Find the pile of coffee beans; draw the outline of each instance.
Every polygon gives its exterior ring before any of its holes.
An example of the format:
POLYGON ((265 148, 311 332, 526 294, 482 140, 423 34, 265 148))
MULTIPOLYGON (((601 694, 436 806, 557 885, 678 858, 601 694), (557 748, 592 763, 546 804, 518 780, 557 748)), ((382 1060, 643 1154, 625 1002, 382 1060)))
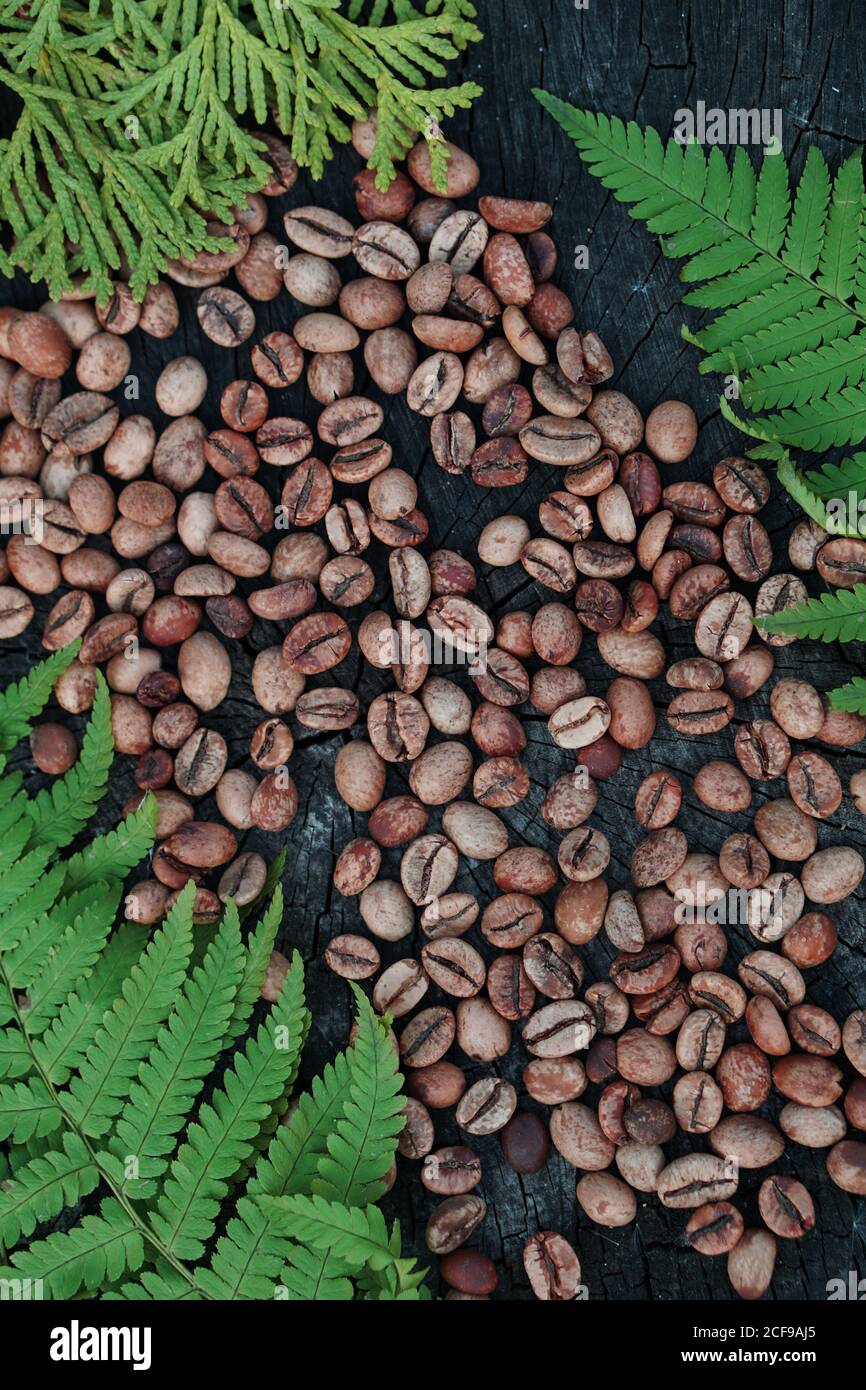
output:
MULTIPOLYGON (((423 1187, 441 1197, 426 1232, 451 1298, 488 1298, 498 1282, 491 1260, 465 1246, 484 1218, 481 1159, 469 1144, 438 1146, 432 1112, 450 1110, 465 1139, 499 1133, 504 1163, 521 1175, 541 1171, 552 1146, 580 1172, 575 1199, 598 1226, 627 1226, 646 1194, 691 1213, 683 1238, 698 1252, 727 1255, 731 1284, 744 1298, 761 1296, 772 1278, 777 1237, 801 1237, 815 1224, 811 1197, 795 1178, 772 1172, 760 1190, 761 1229, 747 1230, 734 1204, 740 1168, 776 1166, 786 1141, 828 1150, 827 1173, 843 1190, 863 1194, 866 1145, 846 1135, 866 1125, 866 1014, 838 1021, 806 1000, 804 971, 826 962, 837 942, 829 907, 857 889, 865 866, 855 849, 818 845, 817 824, 838 810, 843 788, 831 761, 806 743, 847 749, 864 740, 866 720, 833 711, 807 681, 784 677, 772 687, 770 717, 738 721, 732 761, 706 762, 694 778, 698 803, 724 816, 751 810, 754 787, 785 777, 788 794, 756 809, 752 833, 733 833, 711 854, 675 826, 685 792, 675 773, 656 769, 639 786, 633 811, 646 836, 632 855, 630 885, 608 888, 609 839, 590 823, 604 781, 657 733, 652 682, 665 675, 669 728, 686 737, 720 734, 774 675, 774 650, 792 639, 762 633, 760 620, 806 597, 799 573, 774 573, 773 541, 757 515, 771 495, 767 473, 746 458, 723 457, 707 482, 662 480, 697 449, 698 423, 686 403, 664 400, 646 416, 610 382, 615 362, 595 331, 576 328, 573 304, 551 281, 558 265, 549 204, 486 196, 466 208, 480 177, 471 157, 451 145, 446 196, 436 193, 423 140, 386 193, 365 169, 353 181, 360 226, 322 206, 289 206, 282 221, 293 254, 267 229, 267 200, 252 196, 232 227, 211 223, 232 247, 171 265, 170 279, 198 291, 195 331, 228 350, 248 346, 250 371, 219 394, 220 427, 209 431, 196 414, 208 399, 208 373, 193 355, 168 361, 154 387, 164 429, 112 399, 129 373, 131 330, 169 338, 180 320, 172 285, 162 281, 137 305, 121 278, 105 310, 77 297, 32 313, 0 309, 0 505, 35 518, 6 544, 0 576, 0 637, 17 637, 34 618, 34 599, 62 590, 43 623, 42 646, 52 652, 82 637, 80 654, 56 686, 57 704, 72 715, 90 708, 100 666, 111 688, 114 739, 159 807, 152 875, 129 890, 127 916, 154 924, 193 878, 198 922, 214 921, 228 895, 247 905, 262 891, 267 864, 237 839, 252 828, 280 836, 293 822, 300 798, 288 765, 305 730, 343 736, 333 771, 338 795, 367 825, 339 854, 332 877, 336 892, 357 902, 357 929, 331 937, 323 959, 338 976, 372 983, 373 1005, 395 1021, 408 1098, 399 1154, 420 1163, 423 1187), (476 561, 444 547, 425 552, 430 528, 412 471, 396 465, 381 402, 355 393, 356 353, 376 389, 430 420, 430 451, 438 466, 482 489, 521 489, 531 469, 555 469, 534 530, 523 516, 503 513, 479 529, 476 561), (251 693, 264 718, 249 731, 249 767, 230 767, 226 738, 205 723, 233 688, 232 647, 261 623, 277 623, 282 641, 257 651, 251 693), (562 750, 562 774, 546 789, 540 815, 561 838, 557 853, 514 840, 507 815, 530 794, 532 740, 562 750), (476 599, 480 567, 514 570, 543 602, 493 618, 476 599), (731 969, 721 904, 736 895, 757 948, 731 969), (272 394, 303 382, 322 409, 314 423, 272 411, 272 394), (302 307, 289 326, 257 338, 254 307, 283 297, 302 307), (665 602, 694 653, 671 661, 653 626, 665 602), (591 638, 614 677, 603 693, 588 692, 579 653, 591 638), (549 1112, 546 1123, 493 1068, 520 1047, 526 1095, 549 1112), (588 984, 581 949, 600 934, 613 951, 608 977, 588 984), (358 654, 381 688, 364 709, 344 663, 358 654), (489 865, 495 893, 460 891, 455 880, 489 865), (686 1134, 710 1147, 670 1159, 664 1146, 686 1134), (773 1092, 787 1100, 777 1126, 758 1113, 773 1092), (844 1093, 840 1053, 859 1074, 844 1093), (196 814, 211 794, 223 823, 196 814)), ((790 534, 789 564, 840 586, 857 583, 863 542, 833 540, 808 520, 790 534)), ((576 1297, 581 1263, 561 1233, 531 1232, 523 1254, 527 1279, 539 1299, 576 1297)), ((73 733, 53 721, 33 730, 33 762, 49 776, 64 773, 78 754, 73 733)), ((285 145, 267 136, 274 177, 264 195, 285 196, 298 176, 285 145)), ((275 999, 288 963, 275 951, 262 993, 275 999)), ((354 147, 369 158, 374 127, 356 122, 354 147)), ((866 794, 857 773, 850 794, 861 811, 866 794)))

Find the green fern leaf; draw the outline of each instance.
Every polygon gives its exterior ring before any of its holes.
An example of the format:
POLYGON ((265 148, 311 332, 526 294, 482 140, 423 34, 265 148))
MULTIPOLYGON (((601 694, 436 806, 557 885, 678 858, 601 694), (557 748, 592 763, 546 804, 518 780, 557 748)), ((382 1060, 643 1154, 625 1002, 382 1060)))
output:
POLYGON ((231 1015, 226 1027, 223 1044, 227 1045, 238 1038, 247 1026, 254 1007, 260 998, 260 989, 265 975, 277 932, 282 921, 284 900, 281 886, 277 882, 265 912, 247 942, 243 968, 243 977, 237 990, 231 1015))
POLYGON ((0 1031, 0 1079, 18 1079, 27 1075, 33 1068, 32 1055, 24 1035, 17 1026, 0 1031))
POLYGON ((102 1202, 100 1216, 86 1216, 68 1233, 54 1233, 36 1242, 28 1249, 13 1254, 11 1258, 14 1269, 0 1269, 0 1277, 41 1280, 51 1298, 70 1299, 82 1288, 94 1291, 104 1280, 116 1281, 128 1270, 135 1271, 145 1257, 141 1232, 135 1222, 113 1198, 102 1202))
POLYGON ((835 688, 828 693, 828 699, 831 707, 837 710, 857 713, 866 716, 866 678, 860 677, 854 677, 843 686, 835 688))
POLYGON ((147 928, 126 922, 114 933, 88 977, 76 982, 76 988, 45 1032, 32 1043, 34 1055, 42 1071, 54 1085, 65 1085, 74 1069, 78 1068, 101 1027, 105 1015, 121 994, 123 983, 144 951, 149 933, 147 928))
POLYGON ((866 635, 866 584, 859 584, 850 589, 840 589, 794 606, 770 617, 762 617, 759 621, 760 631, 788 633, 823 642, 863 640, 866 635))
MULTIPOLYGON (((0 954, 17 947, 32 925, 34 921, 46 915, 55 904, 62 889, 65 878, 65 865, 54 865, 41 876, 25 897, 9 906, 0 916, 0 954)), ((30 830, 25 816, 21 822, 21 829, 25 842, 30 830)), ((0 843, 0 860, 3 860, 3 849, 8 842, 5 837, 0 843)))
POLYGON ((238 1201, 235 1214, 227 1225, 225 1236, 218 1238, 210 1266, 196 1270, 197 1281, 209 1296, 222 1301, 273 1298, 287 1251, 286 1239, 269 1230, 267 1220, 259 1205, 245 1196, 238 1201))
POLYGON ((66 861, 65 890, 70 892, 102 880, 121 881, 148 853, 153 843, 156 811, 156 802, 152 793, 148 793, 139 807, 128 815, 115 830, 94 838, 86 848, 66 861))
POLYGON ((49 789, 40 792, 29 804, 29 814, 33 824, 30 846, 48 845, 57 848, 68 845, 87 823, 106 790, 114 750, 111 726, 111 708, 108 687, 102 674, 97 672, 97 682, 91 714, 76 763, 62 778, 58 778, 49 789))
POLYGON ((0 1086, 0 1139, 11 1139, 16 1143, 22 1143, 34 1136, 40 1138, 55 1131, 62 1122, 62 1115, 49 1090, 38 1076, 29 1080, 0 1086))
POLYGON ((847 300, 853 292, 863 213, 864 186, 861 154, 851 155, 842 165, 835 178, 817 280, 818 285, 836 299, 847 300))
POLYGON ((62 1146, 43 1157, 35 1158, 26 1166, 16 1171, 14 1181, 7 1190, 0 1189, 0 1242, 11 1248, 21 1237, 29 1237, 39 1223, 53 1219, 67 1206, 71 1206, 97 1188, 100 1176, 87 1147, 76 1134, 67 1131, 62 1138, 62 1146))
POLYGON ((18 682, 6 687, 0 694, 0 751, 8 751, 30 730, 33 721, 41 712, 51 697, 56 681, 73 661, 80 647, 80 638, 73 643, 42 661, 18 682))
POLYGON ((670 141, 664 146, 655 132, 573 108, 539 90, 534 95, 571 137, 591 172, 658 235, 664 255, 688 258, 681 271, 683 281, 700 286, 685 296, 688 304, 723 311, 698 333, 682 333, 705 354, 699 369, 737 375, 747 418, 728 410, 726 418, 755 439, 815 452, 859 442, 866 436, 866 314, 863 291, 866 286, 866 242, 862 158, 858 152, 843 163, 831 185, 825 160, 815 149, 810 150, 791 206, 786 162, 780 153, 766 155, 757 176, 745 151, 738 146, 728 180, 703 157, 670 141))
POLYGON ((413 1259, 402 1259, 394 1254, 382 1212, 375 1207, 355 1208, 318 1196, 295 1195, 275 1198, 263 1197, 258 1199, 269 1221, 278 1232, 306 1242, 357 1271, 366 1266, 375 1271, 391 1267, 398 1275, 400 1293, 409 1293, 417 1289, 424 1277, 423 1271, 417 1271, 413 1259))
POLYGON ((151 1197, 156 1189, 151 1180, 164 1171, 177 1137, 195 1100, 222 1049, 227 1024, 242 973, 244 957, 236 908, 230 902, 203 964, 187 979, 176 1005, 143 1065, 110 1142, 111 1151, 122 1159, 133 1154, 137 1162, 136 1177, 127 1183, 127 1195, 136 1199, 151 1197))
MULTIPOLYGON (((99 957, 114 921, 120 897, 120 885, 94 885, 101 890, 90 907, 81 913, 68 912, 69 924, 52 946, 47 959, 28 987, 29 1007, 24 1019, 28 1033, 31 1037, 43 1032, 67 999, 69 981, 86 978, 99 957)), ((87 897, 86 893, 74 897, 87 897)))
POLYGON ((152 1222, 166 1249, 181 1259, 199 1259, 204 1252, 204 1244, 212 1232, 222 1198, 228 1190, 228 1181, 253 1152, 254 1142, 278 1098, 285 1095, 297 1072, 301 1044, 309 1021, 303 1002, 303 967, 299 956, 295 956, 279 998, 268 1017, 239 1053, 210 1104, 202 1107, 167 1175, 157 1200, 152 1222))
POLYGON ((384 1180, 395 1154, 397 1139, 404 1126, 402 1082, 393 1045, 384 1026, 356 985, 354 991, 358 1008, 358 1031, 349 1056, 350 1084, 342 1118, 338 1120, 327 1142, 328 1153, 319 1162, 319 1180, 313 1188, 322 1195, 355 1206, 365 1206, 378 1199, 385 1191, 384 1180))
POLYGON ((154 935, 144 955, 124 983, 122 994, 107 1013, 77 1075, 70 1083, 68 1105, 71 1114, 84 1134, 99 1136, 107 1133, 112 1121, 125 1105, 139 1065, 148 1054, 161 1027, 170 1013, 182 984, 192 945, 192 903, 195 886, 188 884, 172 907, 162 926, 154 935))
POLYGON ((802 175, 798 185, 782 259, 801 276, 811 277, 818 267, 824 236, 824 227, 830 195, 830 177, 826 161, 817 146, 811 145, 808 151, 802 175))
POLYGON ((866 451, 854 454, 838 463, 825 462, 819 469, 805 473, 805 481, 815 495, 824 500, 835 498, 847 499, 851 490, 861 496, 866 494, 866 451))

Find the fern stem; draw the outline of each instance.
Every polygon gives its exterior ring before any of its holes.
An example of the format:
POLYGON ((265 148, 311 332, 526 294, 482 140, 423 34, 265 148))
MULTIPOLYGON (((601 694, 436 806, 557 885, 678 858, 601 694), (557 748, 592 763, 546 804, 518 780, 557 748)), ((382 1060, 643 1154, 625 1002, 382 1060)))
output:
POLYGON ((198 1283, 193 1273, 165 1247, 158 1237, 143 1220, 126 1195, 122 1187, 117 1184, 101 1162, 99 1154, 86 1134, 82 1131, 74 1118, 67 1110, 63 1102, 63 1098, 40 1063, 30 1043, 24 1016, 21 1011, 1 958, 0 959, 0 976, 9 996, 18 1026, 27 1044, 34 1068, 42 1080, 69 1129, 74 1131, 86 1148, 97 1171, 127 1215, 135 1224, 144 1240, 151 1246, 159 1257, 164 1260, 204 1299, 212 1299, 198 1283))

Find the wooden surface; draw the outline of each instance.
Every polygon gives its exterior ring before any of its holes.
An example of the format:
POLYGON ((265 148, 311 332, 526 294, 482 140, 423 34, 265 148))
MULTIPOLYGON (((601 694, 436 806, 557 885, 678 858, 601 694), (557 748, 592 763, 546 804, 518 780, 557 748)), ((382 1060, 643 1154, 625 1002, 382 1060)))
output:
MULTIPOLYGON (((691 462, 665 476, 707 478, 716 459, 742 446, 717 410, 718 382, 696 374, 696 352, 681 342, 677 266, 662 259, 652 239, 585 173, 567 139, 528 94, 537 85, 575 103, 651 123, 667 136, 679 106, 779 106, 784 112, 784 146, 798 168, 810 140, 818 139, 833 166, 863 139, 863 50, 855 7, 836 0, 752 0, 681 4, 666 0, 591 0, 585 12, 562 0, 478 0, 486 41, 464 57, 461 72, 485 85, 485 97, 446 132, 472 152, 482 166, 481 192, 547 199, 555 204, 554 233, 562 254, 558 281, 575 301, 579 326, 599 331, 618 365, 614 382, 645 410, 668 396, 691 401, 703 430, 691 462), (589 270, 572 270, 573 246, 590 246, 589 270)), ((498 1262, 501 1298, 531 1298, 520 1260, 523 1242, 535 1229, 559 1230, 577 1245, 591 1299, 731 1298, 723 1264, 684 1249, 685 1214, 665 1211, 654 1198, 640 1197, 638 1221, 621 1232, 596 1229, 575 1206, 575 1172, 554 1152, 542 1174, 522 1179, 504 1165, 496 1136, 473 1142, 483 1160, 488 1217, 474 1241, 498 1262)), ((271 856, 285 842, 287 912, 280 945, 300 948, 306 958, 313 1023, 304 1072, 306 1078, 345 1041, 350 1021, 349 991, 323 968, 320 953, 332 935, 359 927, 356 905, 332 892, 330 874, 336 851, 366 824, 336 800, 332 787, 333 758, 346 736, 300 731, 291 768, 301 790, 300 812, 286 837, 249 835, 242 844, 271 856)), ((730 756, 733 731, 693 742, 673 734, 662 715, 671 691, 657 681, 658 731, 649 749, 625 755, 621 774, 603 785, 594 823, 612 840, 611 889, 627 885, 629 854, 640 837, 632 812, 634 789, 649 770, 668 767, 682 777, 686 795, 680 822, 693 848, 715 851, 732 828, 748 828, 747 817, 726 820, 695 807, 691 776, 708 758, 730 756)), ((431 529, 428 551, 446 544, 475 560, 475 538, 482 525, 501 512, 520 512, 537 531, 537 501, 556 484, 556 471, 535 465, 524 487, 490 494, 438 470, 428 450, 426 425, 399 400, 387 400, 383 433, 394 445, 396 463, 416 474, 431 529)), ((799 1175, 816 1199, 819 1229, 802 1243, 782 1242, 771 1297, 823 1299, 827 1280, 864 1266, 864 1209, 828 1182, 822 1157, 792 1146, 778 1168, 799 1175)), ((186 352, 202 357, 212 386, 200 414, 210 429, 218 424, 218 395, 228 380, 248 374, 248 350, 225 351, 199 338, 191 291, 182 291, 183 325, 167 344, 133 334, 133 369, 141 377, 141 409, 157 418, 152 382, 166 360, 186 352)), ((809 976, 809 999, 843 1016, 866 1001, 863 889, 838 912, 841 943, 832 961, 809 976)), ((245 766, 249 735, 261 714, 252 698, 248 677, 255 652, 280 640, 277 626, 258 622, 247 642, 231 645, 235 673, 229 700, 208 721, 228 738, 230 766, 245 766)), ((513 843, 557 847, 538 810, 545 789, 572 761, 552 745, 543 719, 528 710, 530 796, 506 818, 513 843)), ((360 161, 345 149, 318 186, 303 179, 287 200, 272 204, 271 230, 281 232, 279 213, 290 205, 316 201, 355 217, 348 182, 360 161)), ((825 690, 860 668, 849 652, 803 644, 780 651, 776 672, 803 675, 825 690)), ((423 1227, 435 1201, 420 1185, 417 1167, 400 1159, 397 1186, 385 1206, 402 1220, 406 1242, 424 1258, 423 1227)), ((479 600, 494 612, 536 607, 551 597, 518 569, 490 571, 480 566, 479 600)), ((866 849, 866 824, 846 799, 837 815, 819 827, 821 845, 850 843, 866 849)), ((776 493, 763 516, 774 539, 777 569, 788 569, 784 540, 797 510, 776 493)), ((10 678, 38 655, 39 621, 22 639, 4 644, 3 674, 10 678)), ((321 681, 351 684, 365 702, 387 683, 359 672, 356 653, 321 681)), ((612 677, 588 635, 578 661, 592 692, 603 694, 612 677)), ((257 309, 258 333, 289 326, 300 310, 286 297, 257 309)), ((273 411, 314 419, 319 410, 299 385, 274 397, 273 411)), ((488 866, 463 863, 457 885, 487 900, 494 891, 488 866)), ((672 659, 692 652, 690 627, 664 616, 659 625, 672 659)), ((612 950, 599 939, 585 951, 588 981, 606 978, 612 950)), ((388 600, 385 551, 376 544, 368 555, 380 577, 375 595, 351 620, 388 600)), ((101 819, 110 822, 133 787, 128 767, 116 776, 101 819)), ((750 1225, 758 1221, 755 1193, 763 1175, 745 1173, 737 1201, 750 1225)), ((526 1056, 517 1036, 501 1071, 518 1084, 526 1056)), ((18 281, 0 300, 32 306, 44 297, 18 281)), ((864 748, 835 758, 842 779, 866 764, 864 748)), ((439 1144, 460 1139, 452 1120, 440 1113, 435 1122, 439 1144)), ((730 961, 755 946, 750 936, 732 928, 730 961)), ((764 692, 737 712, 737 721, 765 712, 764 692)), ((754 807, 785 789, 779 782, 755 791, 754 807)), ((406 787, 406 769, 390 773, 387 795, 406 787)), ((265 467, 259 476, 277 495, 277 472, 265 467)), ((383 949, 385 963, 407 953, 402 943, 383 949)), ((672 1155, 691 1147, 683 1136, 668 1147, 672 1155)), ((382 873, 397 876, 397 856, 390 856, 382 873)), ((489 1070, 470 1064, 470 1081, 489 1070)), ((356 387, 367 390, 361 362, 356 387)))

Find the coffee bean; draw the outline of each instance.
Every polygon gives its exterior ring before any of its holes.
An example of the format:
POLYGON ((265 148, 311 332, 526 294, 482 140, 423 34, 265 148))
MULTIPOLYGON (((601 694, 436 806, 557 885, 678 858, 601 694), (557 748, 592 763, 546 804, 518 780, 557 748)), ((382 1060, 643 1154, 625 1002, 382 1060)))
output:
POLYGON ((482 1173, 480 1159, 472 1150, 461 1146, 451 1146, 434 1151, 424 1159, 421 1174, 421 1181, 428 1190, 441 1194, 461 1195, 472 1191, 481 1180, 482 1173))
POLYGON ((569 419, 554 415, 536 417, 519 432, 519 441, 529 456, 543 463, 568 468, 587 464, 596 457, 601 446, 600 436, 590 423, 582 420, 569 419))
POLYGON ((430 1251, 439 1256, 447 1255, 456 1250, 468 1240, 484 1219, 487 1208, 483 1200, 472 1192, 447 1198, 436 1207, 428 1221, 425 1233, 425 1243, 430 1251))
POLYGON ((535 1297, 544 1301, 567 1301, 576 1297, 580 1288, 581 1272, 579 1260, 572 1247, 562 1236, 554 1232, 543 1231, 537 1233, 528 1240, 523 1251, 523 1261, 525 1270, 535 1297))
MULTIPOLYGON (((420 963, 409 957, 395 962, 382 973, 373 989, 373 1004, 379 1012, 387 1012, 394 1018, 402 1017, 413 1010, 426 994, 429 987, 429 980, 420 963)), ((432 1129, 431 1142, 427 1151, 432 1147, 432 1129)))
POLYGON ((744 1228, 743 1216, 728 1202, 706 1203, 694 1211, 685 1228, 687 1243, 701 1254, 713 1256, 729 1253, 736 1245, 742 1236, 744 1228))
POLYGON ((547 1161, 549 1150, 548 1129, 537 1114, 529 1111, 517 1111, 500 1132, 502 1152, 506 1162, 518 1174, 533 1174, 541 1171, 547 1161))
POLYGON ((380 958, 378 950, 367 938, 349 934, 344 934, 333 938, 325 949, 324 954, 325 963, 336 974, 344 978, 355 980, 366 979, 376 973, 380 966, 380 958))

